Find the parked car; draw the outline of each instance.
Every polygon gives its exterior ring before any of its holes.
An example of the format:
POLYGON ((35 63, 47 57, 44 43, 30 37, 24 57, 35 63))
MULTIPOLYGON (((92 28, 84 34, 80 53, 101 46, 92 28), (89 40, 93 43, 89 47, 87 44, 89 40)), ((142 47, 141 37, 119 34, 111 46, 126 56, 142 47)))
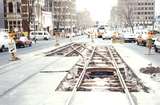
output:
POLYGON ((141 30, 139 31, 138 31, 135 33, 136 37, 136 41, 137 45, 141 45, 146 46, 147 40, 148 34, 147 36, 148 31, 146 30, 141 30))
POLYGON ((118 32, 112 32, 112 40, 118 40, 122 38, 122 34, 118 32))
POLYGON ((31 39, 35 39, 36 38, 38 40, 47 40, 51 38, 51 36, 49 32, 45 31, 31 31, 30 33, 30 37, 31 39))
POLYGON ((154 46, 155 52, 158 52, 160 49, 160 37, 158 37, 155 39, 154 46))
POLYGON ((8 40, 9 34, 6 32, 0 32, 0 51, 2 52, 6 50, 7 48, 8 50, 8 40))
POLYGON ((19 39, 16 40, 16 45, 19 49, 21 47, 25 47, 30 46, 28 47, 32 46, 32 41, 30 40, 25 36, 20 36, 19 39))
POLYGON ((74 33, 66 33, 66 38, 71 38, 76 36, 76 34, 74 33))
POLYGON ((102 38, 103 40, 108 39, 110 40, 112 37, 112 32, 107 32, 103 34, 102 38))
POLYGON ((123 32, 122 37, 125 43, 126 42, 136 42, 136 39, 135 34, 131 33, 124 33, 123 32))

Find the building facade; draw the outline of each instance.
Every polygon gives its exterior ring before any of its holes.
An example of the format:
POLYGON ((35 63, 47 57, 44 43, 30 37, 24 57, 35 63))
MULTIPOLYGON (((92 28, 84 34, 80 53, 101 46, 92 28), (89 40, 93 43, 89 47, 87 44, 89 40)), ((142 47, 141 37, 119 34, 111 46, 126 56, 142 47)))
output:
POLYGON ((154 28, 156 30, 160 30, 160 15, 159 15, 155 17, 155 21, 154 28))
POLYGON ((128 20, 124 18, 126 17, 130 18, 130 20, 134 26, 142 25, 145 26, 153 25, 154 21, 155 11, 155 0, 118 0, 118 4, 117 8, 118 7, 120 11, 119 12, 120 14, 124 14, 125 16, 122 18, 121 19, 119 15, 120 21, 123 21, 126 25, 127 21, 126 23, 125 20, 128 20))
POLYGON ((84 11, 77 12, 77 16, 76 14, 77 19, 76 26, 81 29, 85 29, 95 25, 95 24, 92 20, 90 13, 88 10, 84 10, 84 11))
POLYGON ((5 21, 4 14, 4 4, 3 0, 0 0, 0 11, 1 9, 0 14, 0 29, 4 29, 5 28, 4 21, 5 21))
POLYGON ((136 5, 134 9, 134 24, 143 25, 153 25, 154 21, 155 13, 155 1, 153 0, 139 0, 134 4, 136 5))
POLYGON ((76 25, 76 15, 75 0, 54 0, 54 31, 58 31, 62 32, 63 31, 68 32, 72 32, 74 29, 76 25))
POLYGON ((3 0, 4 6, 4 11, 5 15, 4 13, 5 23, 5 29, 7 29, 9 31, 17 31, 22 29, 22 24, 21 9, 21 0, 3 0))

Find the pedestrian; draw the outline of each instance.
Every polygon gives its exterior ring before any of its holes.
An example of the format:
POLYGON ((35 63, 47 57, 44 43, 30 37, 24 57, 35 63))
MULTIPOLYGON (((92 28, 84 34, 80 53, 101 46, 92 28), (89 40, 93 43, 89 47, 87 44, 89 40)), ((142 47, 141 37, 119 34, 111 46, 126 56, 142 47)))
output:
POLYGON ((147 44, 148 50, 148 55, 152 54, 151 53, 151 50, 153 45, 152 44, 152 33, 150 32, 148 32, 147 44))
POLYGON ((16 37, 12 34, 9 34, 8 47, 9 52, 11 56, 11 61, 15 61, 20 59, 16 56, 16 46, 14 37, 16 37))
POLYGON ((35 44, 37 43, 37 39, 35 35, 33 39, 35 44))

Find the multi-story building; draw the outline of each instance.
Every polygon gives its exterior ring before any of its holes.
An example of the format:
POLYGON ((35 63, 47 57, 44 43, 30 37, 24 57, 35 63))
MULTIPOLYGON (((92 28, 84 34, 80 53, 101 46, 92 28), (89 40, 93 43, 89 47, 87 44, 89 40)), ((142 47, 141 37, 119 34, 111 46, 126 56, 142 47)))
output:
POLYGON ((21 0, 21 11, 22 23, 22 27, 23 31, 29 32, 30 30, 30 24, 31 20, 30 22, 31 18, 31 8, 30 8, 32 4, 31 5, 32 1, 33 0, 21 0))
POLYGON ((112 28, 116 27, 120 25, 121 24, 117 22, 119 22, 118 14, 118 10, 117 6, 113 6, 115 7, 112 7, 110 17, 109 24, 111 27, 112 28))
POLYGON ((155 22, 154 27, 156 30, 160 30, 160 15, 159 15, 155 17, 155 22))
MULTIPOLYGON (((134 26, 137 25, 135 26, 140 25, 145 25, 143 26, 153 25, 155 13, 155 0, 118 0, 118 7, 120 11, 118 12, 121 14, 126 16, 123 17, 126 17, 130 19, 134 26), (124 13, 125 12, 127 13, 124 13)), ((123 18, 120 19, 120 21, 122 21, 121 19, 125 19, 123 18)))
MULTIPOLYGON (((3 5, 4 11, 0 11, 3 13, 5 13, 4 16, 5 26, 4 28, 9 30, 10 31, 20 31, 29 32, 31 30, 43 30, 45 28, 48 28, 46 21, 51 21, 48 23, 52 23, 52 18, 51 14, 52 8, 52 0, 18 0, 3 0, 3 2, 1 2, 5 5, 3 5), (43 26, 44 24, 44 27, 43 26)), ((1 18, 0 23, 3 23, 1 21, 3 18, 2 16, 1 18)), ((1 10, 3 10, 2 8, 1 10)), ((2 24, 1 26, 3 26, 2 24)))
POLYGON ((5 22, 5 29, 8 29, 10 31, 17 31, 22 29, 22 25, 21 10, 21 0, 3 0, 4 4, 4 10, 5 16, 4 14, 5 22))
POLYGON ((81 29, 84 29, 89 27, 94 26, 95 23, 92 21, 90 13, 88 10, 86 10, 78 12, 76 16, 77 18, 76 26, 81 29))
POLYGON ((140 0, 136 2, 136 7, 134 9, 134 24, 147 25, 153 25, 155 13, 155 1, 153 0, 140 0))
POLYGON ((4 17, 4 4, 3 0, 0 0, 0 11, 1 9, 0 14, 0 29, 4 29, 5 28, 4 23, 5 18, 4 17))
POLYGON ((45 30, 49 31, 53 30, 52 17, 52 13, 53 9, 52 11, 53 0, 32 0, 32 13, 31 20, 30 29, 33 30, 45 30))
POLYGON ((55 31, 59 31, 72 32, 75 27, 76 21, 76 17, 75 4, 75 0, 54 0, 54 29, 55 31))

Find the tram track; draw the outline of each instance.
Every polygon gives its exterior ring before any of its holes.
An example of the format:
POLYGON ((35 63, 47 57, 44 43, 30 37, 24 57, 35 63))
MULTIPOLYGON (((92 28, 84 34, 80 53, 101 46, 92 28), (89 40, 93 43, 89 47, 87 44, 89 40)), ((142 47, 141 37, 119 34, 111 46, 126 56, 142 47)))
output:
MULTIPOLYGON (((41 58, 43 58, 43 56, 34 56, 36 57, 32 57, 31 59, 21 62, 18 61, 18 62, 11 64, 5 66, 0 68, 0 75, 2 75, 9 72, 16 70, 16 69, 21 67, 25 65, 23 64, 27 65, 31 64, 37 61, 41 58)), ((82 47, 78 46, 78 47, 74 49, 72 48, 70 47, 74 46, 73 47, 77 44, 75 43, 71 43, 66 45, 65 45, 61 47, 59 47, 49 52, 43 53, 47 56, 49 56, 53 54, 61 51, 66 49, 71 48, 72 49, 70 49, 71 51, 64 54, 64 58, 65 57, 69 55, 72 56, 71 54, 75 51, 76 51, 80 48, 82 47)))
MULTIPOLYGON (((76 49, 72 49, 72 51, 71 51, 62 57, 54 58, 56 59, 52 61, 41 67, 39 70, 29 71, 27 71, 32 73, 29 73, 29 75, 25 77, 21 80, 19 80, 16 84, 15 82, 14 86, 8 87, 10 88, 5 89, 5 91, 0 94, 0 97, 2 97, 8 93, 22 84, 37 74, 41 72, 40 71, 44 69, 50 65, 61 59, 63 59, 63 57, 65 57, 69 54, 73 52, 75 50, 80 48, 78 46, 76 49)), ((27 60, 27 61, 14 66, 4 71, 0 72, 0 75, 3 75, 12 71, 14 76, 14 71, 18 70, 15 68, 17 68, 21 67, 21 69, 24 64, 25 66, 24 68, 28 65, 36 63, 36 61, 40 60, 42 57, 42 60, 45 59, 45 56, 36 56, 36 58, 32 58, 31 60, 27 60)), ((60 50, 63 50, 69 47, 74 46, 74 44, 68 44, 59 48, 53 50, 56 52, 60 50)), ((25 71, 28 69, 24 69, 25 71)))
POLYGON ((72 100, 72 99, 76 93, 77 90, 82 82, 82 80, 83 80, 88 66, 92 58, 96 48, 93 48, 93 50, 88 60, 87 59, 84 65, 82 72, 78 79, 78 80, 75 85, 72 91, 71 95, 67 100, 65 104, 66 105, 70 105, 72 100))
POLYGON ((125 93, 129 101, 130 105, 136 105, 129 91, 125 81, 121 73, 117 63, 114 56, 113 55, 113 54, 109 48, 108 49, 108 50, 110 54, 112 59, 112 63, 114 66, 117 73, 117 75, 121 84, 121 86, 122 86, 125 93))
POLYGON ((114 48, 109 46, 107 47, 97 47, 94 49, 82 46, 90 53, 85 54, 87 58, 89 55, 89 58, 84 61, 81 61, 81 63, 77 64, 75 68, 77 68, 77 74, 73 73, 74 74, 73 77, 70 77, 73 74, 70 71, 67 78, 67 75, 57 88, 56 90, 59 91, 71 91, 71 95, 68 97, 66 102, 65 105, 74 105, 73 102, 76 97, 76 92, 80 91, 81 92, 86 91, 109 92, 107 91, 116 92, 121 92, 122 94, 124 93, 129 104, 130 105, 136 105, 136 103, 134 99, 132 97, 131 92, 138 92, 141 90, 143 90, 143 84, 140 84, 136 81, 138 80, 134 73, 131 77, 129 73, 131 72, 132 73, 126 66, 126 64, 121 58, 117 52, 114 48))

